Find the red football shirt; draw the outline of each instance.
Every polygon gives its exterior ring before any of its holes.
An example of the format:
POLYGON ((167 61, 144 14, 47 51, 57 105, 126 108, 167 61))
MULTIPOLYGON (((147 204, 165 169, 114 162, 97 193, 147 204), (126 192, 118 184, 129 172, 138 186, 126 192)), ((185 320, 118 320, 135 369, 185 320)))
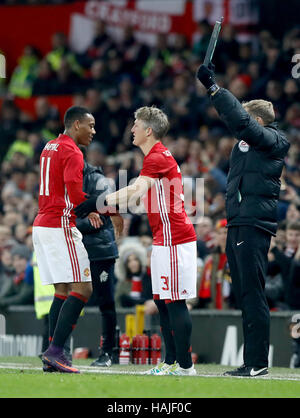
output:
POLYGON ((34 226, 53 227, 72 227, 76 226, 75 217, 73 210, 77 205, 85 200, 85 195, 83 192, 83 169, 84 167, 83 154, 73 140, 67 135, 62 134, 56 139, 48 142, 41 153, 40 160, 40 174, 39 197, 39 210, 34 222, 34 226))
POLYGON ((168 149, 159 141, 144 158, 143 165, 140 175, 150 177, 155 179, 155 185, 147 191, 148 193, 144 200, 144 202, 153 236, 153 244, 156 245, 170 246, 188 242, 196 241, 196 234, 193 226, 184 209, 184 198, 181 173, 178 165, 168 149))

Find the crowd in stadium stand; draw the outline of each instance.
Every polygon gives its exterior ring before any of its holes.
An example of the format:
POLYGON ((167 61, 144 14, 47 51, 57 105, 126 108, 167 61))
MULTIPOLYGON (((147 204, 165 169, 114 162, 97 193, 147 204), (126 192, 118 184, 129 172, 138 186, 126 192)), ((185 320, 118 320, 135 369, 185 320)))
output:
MULTIPOLYGON (((66 35, 61 33, 53 34, 53 48, 44 56, 32 45, 27 45, 3 91, 3 102, 0 114, 0 153, 1 157, 0 176, 0 241, 1 253, 0 276, 0 310, 14 304, 33 304, 33 295, 31 226, 38 209, 39 155, 45 143, 64 130, 57 108, 48 101, 49 95, 72 95, 74 104, 86 106, 95 115, 97 132, 86 157, 92 165, 101 165, 106 175, 118 182, 118 170, 127 170, 128 181, 138 175, 142 165, 142 153, 132 146, 131 131, 134 110, 143 105, 155 105, 163 109, 169 116, 171 128, 163 142, 170 150, 180 166, 183 178, 193 179, 191 197, 185 201, 190 215, 194 216, 196 178, 204 178, 204 211, 195 224, 198 240, 199 291, 198 298, 189 304, 190 308, 235 308, 223 244, 226 237, 225 188, 231 150, 235 140, 220 121, 205 92, 195 80, 195 73, 202 61, 208 44, 211 28, 204 20, 199 25, 199 32, 190 46, 183 35, 174 36, 172 44, 168 35, 158 35, 156 45, 151 47, 138 43, 131 29, 125 28, 122 40, 117 43, 108 36, 104 22, 97 22, 94 40, 84 54, 76 54, 69 48, 66 35), (36 102, 36 119, 31 118, 15 105, 13 97, 27 97, 39 96, 36 102)), ((293 54, 300 53, 300 30, 296 28, 287 32, 280 43, 267 31, 261 31, 252 43, 238 43, 233 26, 226 25, 221 34, 214 60, 219 85, 227 87, 241 102, 261 97, 273 103, 279 125, 287 134, 291 145, 284 171, 278 211, 279 227, 277 237, 273 239, 269 256, 270 264, 266 290, 270 308, 276 310, 300 308, 300 259, 300 80, 291 76, 293 54)), ((148 237, 147 248, 152 241, 146 215, 126 214, 124 235, 119 244, 124 244, 126 237, 148 237)), ((5 4, 16 4, 13 0, 5 4)))

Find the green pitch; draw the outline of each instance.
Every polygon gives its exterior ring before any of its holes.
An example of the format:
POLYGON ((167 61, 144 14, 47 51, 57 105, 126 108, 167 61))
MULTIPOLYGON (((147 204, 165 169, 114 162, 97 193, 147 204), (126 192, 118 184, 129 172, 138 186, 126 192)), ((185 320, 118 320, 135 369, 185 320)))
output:
POLYGON ((92 360, 75 360, 73 365, 79 367, 81 374, 73 375, 54 373, 42 373, 41 362, 38 358, 24 357, 0 357, 0 398, 151 398, 157 398, 161 399, 172 398, 235 398, 239 397, 248 398, 252 397, 267 398, 300 398, 300 370, 296 370, 281 368, 272 368, 268 377, 254 378, 240 378, 222 377, 222 373, 230 368, 216 365, 196 365, 197 376, 189 377, 167 376, 148 376, 141 373, 149 367, 132 365, 126 366, 115 365, 110 368, 101 369, 88 367, 92 360))

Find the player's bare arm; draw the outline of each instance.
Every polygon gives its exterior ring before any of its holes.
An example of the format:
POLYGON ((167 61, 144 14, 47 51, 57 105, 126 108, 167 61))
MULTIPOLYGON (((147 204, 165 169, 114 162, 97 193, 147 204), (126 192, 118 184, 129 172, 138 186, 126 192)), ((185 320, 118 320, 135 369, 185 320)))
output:
POLYGON ((139 198, 143 197, 150 187, 151 188, 155 183, 155 181, 153 178, 145 176, 139 176, 136 181, 132 184, 106 196, 106 201, 109 206, 115 206, 117 205, 121 207, 126 205, 129 200, 134 197, 138 199, 139 198))

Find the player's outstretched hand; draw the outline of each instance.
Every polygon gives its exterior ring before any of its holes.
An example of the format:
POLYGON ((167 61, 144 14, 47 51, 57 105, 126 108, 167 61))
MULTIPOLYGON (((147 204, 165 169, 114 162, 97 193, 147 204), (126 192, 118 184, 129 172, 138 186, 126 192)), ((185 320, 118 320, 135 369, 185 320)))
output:
POLYGON ((97 212, 96 204, 98 196, 99 195, 93 195, 91 196, 87 195, 87 200, 86 200, 77 206, 74 210, 74 212, 78 218, 84 218, 88 216, 90 212, 97 212))
POLYGON ((201 64, 197 72, 197 77, 202 84, 203 84, 206 89, 208 89, 214 85, 215 83, 216 85, 215 74, 214 72, 215 66, 211 63, 210 62, 208 66, 201 64))

